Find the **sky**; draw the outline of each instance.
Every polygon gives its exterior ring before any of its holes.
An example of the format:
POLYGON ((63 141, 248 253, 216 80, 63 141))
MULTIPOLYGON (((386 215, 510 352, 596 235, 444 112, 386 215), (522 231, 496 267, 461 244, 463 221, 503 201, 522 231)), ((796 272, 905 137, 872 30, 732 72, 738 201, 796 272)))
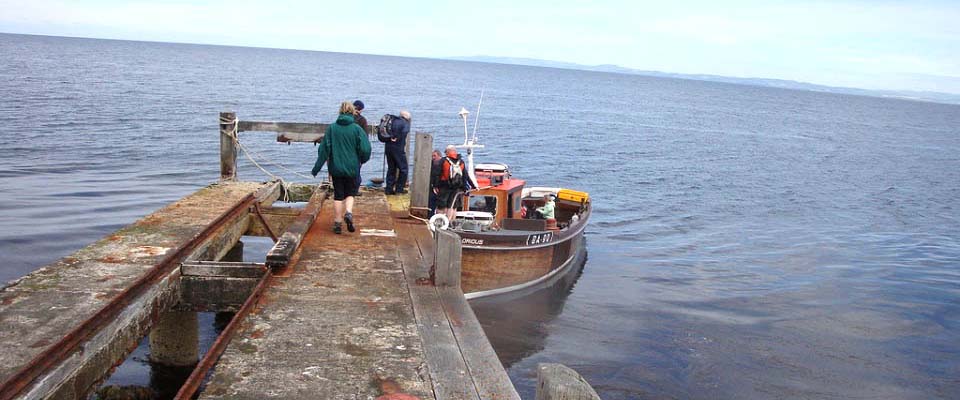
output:
POLYGON ((944 1, 614 1, 484 1, 480 2, 368 1, 353 2, 180 0, 130 1, 102 0, 0 0, 0 32, 156 41, 234 45, 437 58, 478 55, 533 58, 591 65, 613 64, 636 69, 679 73, 786 79, 827 85, 871 89, 935 91, 960 94, 960 0, 944 1))

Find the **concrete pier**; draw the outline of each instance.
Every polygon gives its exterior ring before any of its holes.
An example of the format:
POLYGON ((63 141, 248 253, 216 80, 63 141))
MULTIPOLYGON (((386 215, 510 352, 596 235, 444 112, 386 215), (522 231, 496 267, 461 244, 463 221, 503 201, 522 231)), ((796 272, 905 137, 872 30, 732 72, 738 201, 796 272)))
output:
POLYGON ((326 204, 304 239, 289 276, 275 278, 255 310, 247 318, 221 358, 201 398, 206 399, 258 399, 263 398, 312 399, 320 397, 335 399, 373 398, 391 394, 405 394, 425 399, 479 399, 496 390, 495 399, 519 398, 480 329, 472 341, 457 342, 451 326, 469 324, 479 330, 479 325, 472 313, 451 309, 452 321, 443 309, 444 304, 437 289, 427 281, 432 254, 422 255, 413 235, 433 243, 422 221, 392 219, 389 205, 381 192, 367 192, 358 199, 354 210, 358 232, 336 235, 331 232, 332 208, 326 204), (463 354, 463 347, 486 348, 487 366, 469 368, 463 354), (496 375, 501 387, 478 387, 473 380, 496 375))
POLYGON ((119 364, 149 331, 161 313, 172 308, 180 298, 179 264, 188 258, 214 260, 225 254, 248 226, 247 207, 255 201, 273 202, 278 194, 262 190, 270 186, 262 183, 231 183, 205 188, 146 217, 65 258, 4 286, 0 292, 0 358, 0 398, 84 398, 115 364, 119 364))
POLYGON ((430 281, 434 242, 424 223, 407 217, 408 198, 392 196, 393 206, 381 192, 370 191, 358 198, 355 210, 358 232, 336 235, 331 231, 332 202, 293 186, 295 200, 313 199, 306 211, 319 212, 285 267, 277 270, 262 289, 265 264, 241 263, 239 237, 275 229, 286 237, 299 236, 283 230, 303 225, 304 217, 289 209, 271 208, 283 189, 276 183, 224 182, 201 190, 56 263, 12 283, 0 290, 0 346, 9 350, 0 354, 0 398, 85 398, 136 345, 149 332, 151 360, 166 365, 193 365, 198 361, 196 311, 236 311, 258 287, 263 292, 234 335, 222 338, 226 349, 201 393, 200 398, 371 398, 403 394, 423 399, 519 398, 452 277, 438 287, 430 281))
POLYGON ((175 398, 232 399, 520 399, 459 287, 460 239, 447 231, 432 237, 423 221, 409 216, 424 210, 430 135, 420 134, 415 181, 418 194, 412 208, 408 197, 367 190, 357 201, 354 211, 358 231, 334 235, 331 228, 333 206, 324 186, 298 184, 235 182, 238 132, 273 131, 279 142, 315 142, 322 137, 326 124, 241 121, 232 113, 221 113, 221 182, 202 189, 61 260, 0 287, 0 399, 86 399, 149 333, 151 360, 159 364, 195 367, 175 398), (199 362, 197 311, 237 313, 199 362), (244 235, 271 237, 276 244, 261 262, 243 262, 243 245, 239 240, 244 235), (281 198, 291 202, 308 202, 303 208, 272 207, 281 198))

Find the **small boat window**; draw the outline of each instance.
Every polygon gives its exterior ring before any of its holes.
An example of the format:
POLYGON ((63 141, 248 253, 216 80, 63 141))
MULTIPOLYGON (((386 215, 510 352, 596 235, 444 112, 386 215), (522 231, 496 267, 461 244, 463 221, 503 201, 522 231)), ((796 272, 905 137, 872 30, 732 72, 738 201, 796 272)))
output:
POLYGON ((497 196, 472 196, 469 198, 468 209, 470 211, 474 211, 489 212, 496 215, 497 203, 497 196))

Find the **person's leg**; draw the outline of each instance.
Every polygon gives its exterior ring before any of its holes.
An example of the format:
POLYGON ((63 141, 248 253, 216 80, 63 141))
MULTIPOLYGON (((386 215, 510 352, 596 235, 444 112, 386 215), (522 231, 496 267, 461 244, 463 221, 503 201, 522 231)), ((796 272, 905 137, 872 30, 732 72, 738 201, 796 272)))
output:
POLYGON ((354 186, 356 181, 352 179, 345 183, 352 186, 347 189, 345 198, 344 203, 345 208, 344 221, 346 222, 347 228, 350 233, 355 231, 354 221, 352 212, 356 195, 359 187, 354 186))
POLYGON ((452 207, 445 210, 447 218, 452 222, 456 217, 456 212, 457 212, 456 208, 452 207))
MULTIPOLYGON (((361 174, 362 164, 358 164, 358 167, 356 179, 356 187, 359 188, 362 184, 362 179, 361 174)), ((358 195, 359 193, 360 192, 355 193, 358 195)))
MULTIPOLYGON (((343 219, 343 210, 344 206, 343 201, 345 198, 347 187, 345 187, 343 178, 332 177, 332 181, 334 189, 334 201, 333 230, 335 234, 341 234, 341 226, 343 219)), ((351 178, 347 178, 348 182, 353 180, 351 178)))
POLYGON ((343 221, 344 209, 344 205, 345 201, 341 200, 334 200, 334 223, 340 223, 343 221))
POLYGON ((394 188, 397 176, 397 165, 396 161, 394 157, 394 152, 388 149, 389 150, 385 150, 385 156, 388 164, 386 180, 385 181, 385 194, 392 194, 395 192, 395 188, 394 188))
POLYGON ((446 205, 448 206, 445 212, 447 217, 452 223, 456 217, 457 207, 457 199, 459 196, 459 192, 453 191, 455 192, 450 193, 446 205))
POLYGON ((408 176, 408 164, 405 152, 400 151, 396 156, 397 160, 396 161, 398 172, 398 174, 395 191, 399 193, 403 193, 406 191, 405 188, 408 176))

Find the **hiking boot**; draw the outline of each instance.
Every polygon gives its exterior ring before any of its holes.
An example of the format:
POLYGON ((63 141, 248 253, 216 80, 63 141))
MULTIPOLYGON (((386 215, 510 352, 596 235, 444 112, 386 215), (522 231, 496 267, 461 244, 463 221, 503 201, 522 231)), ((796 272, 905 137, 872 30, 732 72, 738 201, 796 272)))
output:
POLYGON ((347 228, 349 232, 355 232, 355 228, 353 222, 353 214, 351 213, 346 213, 344 217, 345 223, 346 221, 347 228))
POLYGON ((397 194, 404 194, 408 193, 407 190, 401 189, 394 192, 397 194))
POLYGON ((334 222, 333 232, 336 234, 341 234, 342 232, 341 222, 334 222))
POLYGON ((391 190, 386 190, 384 191, 385 195, 394 195, 395 192, 391 190))

